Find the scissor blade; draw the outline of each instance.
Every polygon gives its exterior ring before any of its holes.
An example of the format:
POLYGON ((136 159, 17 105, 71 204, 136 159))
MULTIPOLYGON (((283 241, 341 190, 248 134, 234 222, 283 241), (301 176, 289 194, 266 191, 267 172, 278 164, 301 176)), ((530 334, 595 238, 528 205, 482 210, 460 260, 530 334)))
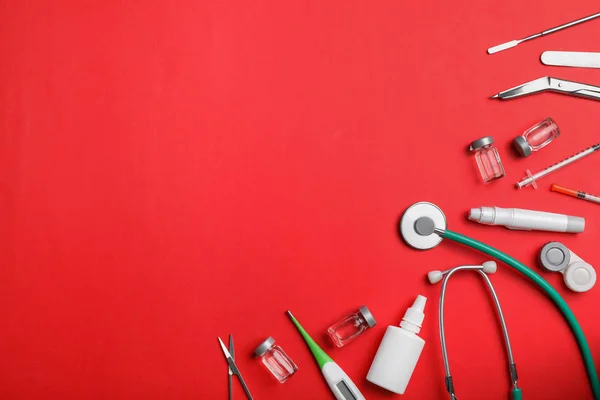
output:
POLYGON ((229 359, 231 358, 231 355, 224 344, 222 340, 218 337, 219 342, 223 352, 224 353, 226 358, 229 359))
MULTIPOLYGON (((229 351, 232 359, 235 360, 235 351, 233 337, 231 333, 229 336, 229 351)), ((232 375, 232 371, 230 367, 228 371, 228 372, 230 376, 232 375)))
POLYGON ((237 375, 239 378, 239 371, 236 365, 229 352, 220 338, 218 338, 219 341, 222 349, 225 355, 227 363, 228 363, 229 367, 232 372, 232 374, 237 375))
POLYGON ((551 88, 551 77, 542 77, 507 90, 503 91, 492 97, 493 98, 505 99, 509 99, 531 94, 547 90, 551 88))

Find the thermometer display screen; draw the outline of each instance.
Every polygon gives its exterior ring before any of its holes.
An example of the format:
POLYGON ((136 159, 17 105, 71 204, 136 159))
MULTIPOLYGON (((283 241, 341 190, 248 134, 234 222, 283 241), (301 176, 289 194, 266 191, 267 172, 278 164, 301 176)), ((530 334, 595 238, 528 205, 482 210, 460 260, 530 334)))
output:
POLYGON ((350 389, 344 381, 343 380, 338 383, 337 384, 336 386, 341 393, 345 400, 357 400, 357 399, 353 394, 350 389))

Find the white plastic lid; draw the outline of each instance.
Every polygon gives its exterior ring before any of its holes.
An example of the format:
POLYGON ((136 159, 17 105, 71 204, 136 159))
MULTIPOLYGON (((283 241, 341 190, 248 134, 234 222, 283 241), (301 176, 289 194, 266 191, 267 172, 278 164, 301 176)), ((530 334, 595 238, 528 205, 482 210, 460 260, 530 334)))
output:
POLYGON ((584 292, 590 290, 595 285, 596 279, 596 272, 592 266, 584 262, 574 262, 564 272, 564 279, 568 288, 576 292, 584 292))
POLYGON ((400 324, 400 328, 401 327, 415 333, 419 333, 424 319, 424 308, 427 300, 426 296, 418 295, 413 304, 406 312, 400 324))

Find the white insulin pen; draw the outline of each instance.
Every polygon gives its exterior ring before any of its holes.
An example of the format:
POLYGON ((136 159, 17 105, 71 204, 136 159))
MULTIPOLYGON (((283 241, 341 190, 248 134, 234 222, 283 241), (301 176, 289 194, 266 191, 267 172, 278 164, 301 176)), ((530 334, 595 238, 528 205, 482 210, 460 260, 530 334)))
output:
POLYGON ((469 219, 483 224, 492 225, 504 225, 506 228, 518 230, 537 230, 559 232, 579 233, 584 231, 585 225, 585 219, 581 217, 530 210, 514 208, 484 207, 470 209, 469 219))

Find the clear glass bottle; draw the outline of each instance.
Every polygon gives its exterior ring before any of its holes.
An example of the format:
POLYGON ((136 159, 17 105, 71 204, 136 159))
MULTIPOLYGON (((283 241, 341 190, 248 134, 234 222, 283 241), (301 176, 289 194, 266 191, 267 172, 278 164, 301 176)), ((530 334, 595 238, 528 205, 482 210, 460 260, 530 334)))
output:
POLYGON ((366 330, 375 326, 376 322, 372 314, 366 306, 362 306, 358 311, 343 318, 329 327, 327 331, 334 344, 338 347, 342 347, 356 338, 366 330))
POLYGON ((484 182, 485 183, 504 177, 505 173, 497 148, 493 145, 494 141, 492 136, 488 136, 479 139, 471 143, 469 150, 475 153, 475 157, 479 171, 484 182))
POLYGON ((550 118, 547 118, 527 130, 520 136, 516 137, 513 141, 513 145, 515 149, 521 156, 526 157, 532 154, 533 151, 537 151, 544 147, 560 136, 560 131, 558 126, 555 121, 550 118))
POLYGON ((275 340, 271 337, 269 337, 258 346, 254 352, 254 357, 261 358, 262 362, 277 380, 281 383, 283 383, 291 377, 298 369, 297 365, 293 362, 289 356, 284 352, 282 348, 275 344, 275 340))

